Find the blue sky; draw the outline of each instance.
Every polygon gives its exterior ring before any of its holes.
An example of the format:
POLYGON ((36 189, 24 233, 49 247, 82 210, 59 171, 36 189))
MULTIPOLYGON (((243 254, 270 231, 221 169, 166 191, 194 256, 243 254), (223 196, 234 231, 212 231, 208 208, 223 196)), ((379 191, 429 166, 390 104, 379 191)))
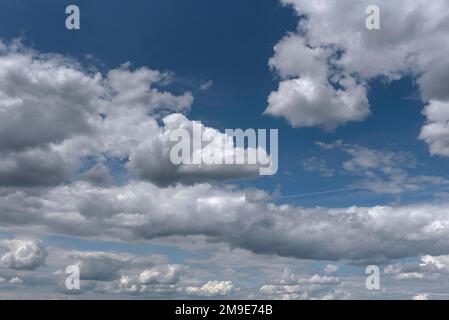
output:
POLYGON ((447 31, 443 0, 420 4, 409 3, 409 13, 398 5, 379 0, 382 30, 367 31, 364 27, 366 0, 351 9, 329 0, 320 12, 311 1, 288 0, 240 1, 161 0, 105 1, 7 0, 0 3, 0 67, 0 110, 3 114, 4 138, 23 135, 13 147, 0 140, 0 152, 6 163, 0 163, 0 206, 3 212, 0 234, 0 297, 13 297, 27 285, 31 296, 43 291, 47 297, 65 297, 71 293, 60 289, 61 277, 54 279, 44 271, 59 272, 71 261, 91 272, 82 293, 87 298, 118 293, 121 298, 140 289, 143 298, 159 298, 157 289, 163 290, 163 297, 309 298, 383 298, 440 297, 445 291, 432 281, 444 279, 449 271, 447 220, 449 133, 443 121, 449 121, 447 87, 447 31), (279 129, 279 170, 275 176, 218 180, 201 171, 187 181, 180 168, 167 168, 163 158, 164 142, 153 142, 152 137, 163 137, 166 108, 185 125, 194 120, 222 132, 226 129, 279 129), (370 263, 380 264, 389 282, 377 293, 364 289, 364 267, 370 263), (65 29, 65 9, 70 3, 80 6, 81 30, 65 29), (121 266, 106 275, 97 275, 96 266, 107 261, 121 266), (49 140, 39 112, 55 127, 49 140), (127 87, 128 82, 139 88, 142 80, 149 83, 146 91, 127 87), (250 201, 249 192, 263 193, 263 200, 250 201), (142 150, 149 152, 148 165, 139 161, 142 150), (27 264, 21 260, 21 251, 31 252, 27 264), (157 99, 165 99, 164 110, 158 110, 157 99), (9 128, 8 121, 18 128, 27 128, 18 133, 9 128), (308 96, 307 87, 320 94, 308 96), (178 285, 174 293, 165 286, 178 285), (21 289, 13 287, 19 277, 21 289), (139 121, 148 116, 148 126, 139 121), (26 132, 36 132, 34 141, 26 132), (360 220, 352 224, 352 213, 360 220), (57 77, 66 70, 66 79, 57 77), (439 270, 432 278, 432 267, 439 270), (95 118, 101 110, 103 119, 95 118))
MULTIPOLYGON (((249 2, 239 3, 237 11, 233 2, 163 1, 135 1, 124 9, 122 1, 109 1, 107 5, 100 1, 79 1, 83 16, 81 30, 72 32, 60 27, 64 20, 64 10, 70 1, 47 1, 36 3, 21 1, 3 4, 8 10, 2 10, 0 33, 1 39, 23 38, 25 43, 42 52, 55 52, 75 57, 85 63, 91 63, 85 55, 91 55, 100 62, 97 66, 103 71, 129 61, 136 67, 146 66, 158 70, 171 70, 177 74, 171 90, 195 90, 195 101, 189 116, 222 131, 228 128, 279 128, 281 133, 280 150, 280 170, 278 176, 242 183, 274 191, 280 188, 285 195, 317 193, 348 188, 352 177, 345 176, 323 179, 315 174, 309 174, 302 170, 301 160, 315 156, 332 159, 343 156, 337 153, 324 153, 312 143, 316 141, 330 142, 341 139, 349 143, 372 148, 412 152, 420 162, 415 174, 438 175, 448 176, 443 172, 448 160, 430 156, 426 144, 414 138, 418 136, 425 119, 421 113, 423 104, 417 97, 417 88, 411 76, 387 85, 377 78, 369 82, 369 92, 372 114, 369 119, 361 123, 351 123, 330 134, 318 128, 294 129, 285 122, 262 114, 266 107, 268 93, 276 88, 275 74, 268 66, 268 60, 273 54, 273 47, 286 33, 295 31, 298 18, 291 14, 291 9, 280 5, 277 1, 249 2), (213 86, 205 92, 198 90, 199 86, 209 80, 213 80, 213 86)), ((356 196, 358 206, 395 202, 397 197, 358 193, 348 199, 340 195, 301 196, 295 203, 304 206, 324 205, 337 207, 352 205, 356 196)), ((401 201, 408 203, 420 200, 420 194, 405 195, 401 201)))

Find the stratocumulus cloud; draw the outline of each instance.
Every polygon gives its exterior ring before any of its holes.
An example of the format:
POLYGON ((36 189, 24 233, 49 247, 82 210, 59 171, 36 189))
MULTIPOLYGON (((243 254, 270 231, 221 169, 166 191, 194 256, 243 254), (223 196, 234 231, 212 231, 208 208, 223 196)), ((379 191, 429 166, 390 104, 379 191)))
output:
POLYGON ((22 225, 25 219, 32 217, 29 221, 30 227, 40 226, 49 231, 59 233, 68 233, 75 236, 101 236, 126 239, 152 239, 170 236, 186 236, 203 235, 215 241, 222 241, 230 245, 250 250, 254 252, 307 259, 330 260, 364 260, 381 261, 411 257, 421 254, 441 255, 448 254, 449 234, 448 204, 427 204, 393 207, 389 206, 309 209, 286 205, 280 205, 248 200, 245 191, 223 189, 206 184, 188 187, 182 186, 161 189, 149 183, 131 183, 123 187, 99 187, 80 182, 69 186, 54 188, 50 192, 41 194, 8 194, 0 199, 2 224, 12 227, 22 225), (20 211, 9 210, 20 205, 20 211), (26 198, 28 207, 22 203, 26 198))

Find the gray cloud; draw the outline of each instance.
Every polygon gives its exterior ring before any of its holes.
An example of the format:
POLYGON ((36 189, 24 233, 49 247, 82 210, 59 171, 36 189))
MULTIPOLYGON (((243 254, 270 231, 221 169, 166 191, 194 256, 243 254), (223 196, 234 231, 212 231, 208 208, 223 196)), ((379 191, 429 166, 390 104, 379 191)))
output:
POLYGON ((70 259, 72 259, 74 264, 78 265, 80 272, 80 276, 82 280, 109 281, 117 279, 119 276, 119 271, 128 263, 128 259, 123 256, 111 253, 101 252, 77 252, 70 254, 70 259))
POLYGON ((48 193, 35 196, 28 194, 24 196, 7 194, 0 198, 1 218, 2 225, 26 227, 21 221, 32 216, 32 228, 40 227, 50 231, 76 235, 103 236, 126 239, 151 239, 168 236, 204 235, 212 240, 225 242, 233 246, 250 250, 254 252, 307 259, 330 260, 372 260, 380 261, 403 258, 424 254, 438 255, 446 254, 449 242, 447 204, 423 204, 397 207, 381 206, 368 208, 358 207, 335 209, 320 208, 308 209, 292 206, 279 206, 262 202, 252 202, 246 198, 246 192, 214 187, 206 184, 187 187, 174 187, 162 189, 148 183, 132 183, 122 187, 111 187, 107 188, 88 186, 82 182, 75 185, 51 189, 48 193), (9 208, 19 206, 21 210, 10 214, 9 208), (24 205, 25 198, 29 205, 24 205))

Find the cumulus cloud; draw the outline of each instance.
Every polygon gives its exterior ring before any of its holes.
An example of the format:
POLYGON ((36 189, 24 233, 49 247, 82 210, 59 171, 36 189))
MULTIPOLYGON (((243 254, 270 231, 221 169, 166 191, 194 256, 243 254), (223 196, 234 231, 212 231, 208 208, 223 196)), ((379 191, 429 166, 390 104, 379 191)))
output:
MULTIPOLYGON (((109 71, 104 75, 86 70, 76 61, 56 54, 44 54, 27 48, 19 43, 1 45, 0 55, 0 119, 0 185, 18 187, 43 186, 54 186, 76 180, 77 173, 87 158, 96 159, 97 163, 80 177, 95 184, 111 184, 113 180, 104 159, 118 159, 125 162, 125 168, 137 178, 147 180, 162 186, 178 183, 190 184, 203 181, 223 180, 256 176, 258 167, 253 165, 224 166, 214 165, 172 165, 169 156, 169 152, 174 143, 170 142, 170 132, 180 128, 190 129, 194 122, 187 119, 183 114, 189 110, 193 102, 193 96, 189 91, 177 96, 161 89, 172 81, 173 75, 142 67, 132 70, 129 62, 109 71), (162 118, 163 128, 158 124, 162 118)), ((230 152, 237 154, 249 152, 244 149, 235 148, 232 141, 227 140, 222 147, 216 143, 227 136, 212 128, 201 126, 205 137, 212 140, 202 144, 202 149, 191 151, 225 155, 230 152)))
POLYGON ((92 129, 89 123, 91 115, 95 113, 97 108, 98 98, 102 93, 99 74, 90 75, 84 73, 76 63, 59 55, 42 55, 17 45, 7 47, 3 45, 0 54, 0 83, 0 109, 2 122, 0 126, 0 151, 20 151, 53 143, 60 143, 71 137, 88 132, 92 129))
POLYGON ((343 80, 338 84, 345 89, 336 91, 330 84, 317 84, 310 78, 305 77, 300 79, 285 80, 280 83, 278 91, 271 93, 268 99, 269 105, 265 112, 265 114, 286 118, 293 127, 310 127, 319 126, 329 131, 333 130, 337 127, 350 121, 357 121, 364 120, 369 114, 369 106, 365 89, 350 79, 343 80))
POLYGON ((366 89, 354 78, 342 72, 328 71, 328 62, 333 53, 329 47, 311 47, 303 36, 293 34, 289 34, 276 45, 274 57, 270 59, 270 67, 278 72, 281 78, 278 90, 271 93, 268 99, 268 107, 264 113, 279 117, 284 117, 294 127, 309 127, 318 126, 328 130, 333 130, 337 127, 351 121, 362 121, 370 115, 368 100, 366 96, 366 89))
POLYGON ((279 89, 270 94, 266 113, 286 118, 294 127, 318 126, 327 129, 333 129, 348 122, 364 120, 370 113, 366 93, 367 81, 380 77, 395 81, 407 75, 413 75, 417 80, 425 103, 430 101, 424 112, 428 119, 420 138, 429 144, 432 153, 447 156, 447 132, 444 119, 435 120, 436 104, 442 111, 449 98, 449 91, 446 68, 448 64, 449 43, 448 36, 449 6, 446 0, 438 0, 430 2, 408 0, 399 4, 384 0, 375 2, 380 7, 381 21, 381 30, 368 30, 365 26, 365 9, 372 3, 368 0, 335 1, 318 2, 311 0, 282 0, 282 4, 291 6, 299 17, 298 32, 287 34, 274 48, 274 55, 270 60, 270 65, 280 77, 279 89))
POLYGON ((423 127, 419 137, 426 142, 429 146, 431 154, 445 156, 449 156, 449 100, 444 102, 436 100, 431 100, 424 109, 423 113, 427 118, 427 123, 423 127))
POLYGON ((22 240, 0 240, 0 246, 5 246, 10 250, 0 258, 0 267, 22 270, 34 270, 43 265, 45 261, 47 254, 44 246, 42 242, 38 241, 22 240))
POLYGON ((232 291, 234 287, 232 281, 210 281, 203 285, 204 286, 196 287, 190 286, 185 289, 187 294, 192 295, 202 296, 209 297, 224 296, 229 295, 232 291))
MULTIPOLYGON (((130 78, 134 75, 134 80, 150 81, 149 76, 141 76, 152 72, 144 67, 134 73, 122 69, 111 71, 110 78, 104 79, 100 73, 92 74, 82 69, 76 61, 54 54, 42 54, 26 48, 19 44, 13 45, 2 45, 0 56, 1 71, 0 76, 0 108, 1 118, 4 123, 0 124, 1 132, 0 151, 2 158, 0 165, 0 184, 5 185, 56 185, 68 181, 78 168, 82 157, 100 151, 92 149, 97 144, 107 144, 99 131, 104 131, 103 119, 100 114, 116 103, 130 104, 121 97, 127 93, 125 88, 115 85, 118 74, 123 73, 128 76, 126 80, 135 84, 130 78)), ((176 109, 187 104, 183 101, 176 109)), ((151 90, 156 96, 161 93, 151 90)))
MULTIPOLYGON (((170 154, 173 146, 178 142, 170 141, 170 137, 174 130, 181 129, 185 129, 189 133, 191 138, 193 138, 193 126, 197 125, 200 129, 205 140, 198 146, 194 145, 190 142, 191 148, 189 154, 183 154, 183 157, 187 157, 191 160, 195 153, 202 158, 207 155, 211 155, 216 158, 220 159, 220 163, 225 163, 225 156, 230 155, 234 160, 238 154, 246 154, 249 149, 239 148, 235 147, 232 139, 227 135, 213 128, 207 127, 199 123, 188 120, 185 116, 175 113, 163 118, 164 128, 156 135, 150 136, 144 141, 131 151, 128 166, 131 172, 143 179, 154 183, 160 186, 165 186, 179 182, 186 184, 192 184, 203 181, 220 181, 239 178, 252 177, 259 175, 259 166, 250 164, 237 165, 213 164, 187 164, 183 163, 176 165, 171 162, 170 154)), ((268 157, 264 150, 259 153, 263 156, 268 157)))
POLYGON ((162 266, 158 266, 151 269, 145 270, 141 272, 138 278, 139 283, 147 285, 156 284, 175 284, 179 281, 184 269, 181 265, 164 265, 162 266))
POLYGON ((11 279, 8 282, 8 283, 16 285, 21 284, 23 284, 23 280, 18 277, 15 277, 11 279))

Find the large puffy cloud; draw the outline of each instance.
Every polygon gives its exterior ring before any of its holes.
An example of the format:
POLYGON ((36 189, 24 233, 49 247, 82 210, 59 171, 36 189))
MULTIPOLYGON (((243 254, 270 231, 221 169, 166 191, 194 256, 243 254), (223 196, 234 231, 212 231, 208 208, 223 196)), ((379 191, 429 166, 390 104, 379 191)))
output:
POLYGON ((131 183, 123 187, 94 187, 82 182, 73 185, 60 187, 43 194, 5 194, 0 198, 1 220, 3 228, 26 228, 25 220, 34 229, 39 228, 52 232, 93 237, 97 236, 126 239, 152 239, 169 236, 183 236, 204 235, 210 240, 225 242, 232 246, 247 249, 253 252, 308 259, 331 260, 379 261, 409 257, 421 254, 439 255, 448 254, 449 236, 448 204, 423 204, 395 207, 387 206, 332 209, 320 208, 308 209, 287 205, 278 205, 251 200, 244 191, 215 187, 205 184, 188 187, 173 187, 161 189, 149 183, 131 183))
POLYGON ((84 151, 81 147, 77 149, 78 156, 74 158, 72 148, 80 145, 79 141, 87 134, 93 134, 93 125, 97 118, 98 97, 102 95, 101 76, 97 74, 87 74, 73 61, 58 55, 45 55, 23 48, 19 43, 8 46, 0 44, 0 154, 2 159, 0 163, 0 184, 16 186, 53 185, 68 181, 71 175, 76 171, 77 161, 84 151))
MULTIPOLYGON (((177 96, 161 89, 172 81, 172 75, 143 67, 132 71, 129 62, 104 74, 88 72, 77 61, 55 54, 44 54, 28 49, 19 43, 8 44, 0 43, 0 185, 13 187, 52 186, 75 181, 86 157, 96 159, 96 164, 80 177, 95 184, 106 184, 114 182, 107 169, 107 161, 111 159, 130 160, 126 167, 134 176, 163 186, 179 182, 188 183, 211 180, 224 180, 258 175, 257 167, 253 165, 223 166, 213 165, 172 165, 169 157, 170 149, 174 143, 170 142, 170 133, 179 128, 191 128, 194 122, 189 120, 182 114, 189 110, 194 99, 190 91, 177 96), (161 118, 164 126, 159 125, 161 118)), ((223 153, 222 157, 228 152, 244 153, 248 150, 234 148, 233 141, 228 141, 221 149, 213 139, 201 146, 204 150, 192 150, 192 152, 223 153)), ((217 138, 224 139, 225 135, 212 128, 202 126, 205 138, 217 138)))
POLYGON ((271 93, 268 99, 269 105, 265 113, 272 115, 285 117, 294 127, 307 127, 320 126, 328 130, 332 130, 342 124, 352 121, 357 121, 364 120, 369 114, 369 105, 366 96, 366 90, 352 79, 344 79, 339 83, 343 89, 334 89, 331 84, 318 83, 312 78, 304 77, 296 79, 285 80, 280 83, 278 91, 271 93))
MULTIPOLYGON (((228 136, 213 128, 206 127, 199 123, 191 121, 181 114, 172 114, 163 118, 164 128, 155 136, 150 136, 131 151, 128 167, 132 172, 143 179, 150 181, 159 185, 164 186, 178 182, 189 184, 202 181, 217 180, 225 180, 234 178, 253 177, 259 174, 259 165, 244 164, 240 165, 235 164, 225 165, 225 158, 229 153, 235 161, 236 155, 241 154, 246 154, 248 149, 234 147, 234 142, 228 136), (220 159, 220 164, 184 164, 176 165, 171 162, 170 156, 171 148, 178 142, 171 142, 170 137, 173 132, 178 129, 185 129, 189 134, 192 140, 194 136, 193 131, 194 124, 199 127, 204 138, 197 149, 193 149, 192 141, 187 142, 192 148, 187 156, 191 159, 196 152, 201 158, 211 154, 214 158, 220 159)), ((265 150, 261 150, 260 155, 267 157, 265 150)))
POLYGON ((19 151, 52 143, 60 143, 69 138, 92 130, 89 122, 97 107, 98 97, 102 95, 101 78, 100 74, 86 75, 73 61, 57 55, 41 55, 16 45, 0 50, 0 105, 1 118, 0 131, 0 150, 4 151, 13 150, 19 151))
POLYGON ((370 114, 368 100, 366 96, 366 89, 353 78, 347 74, 335 71, 328 72, 328 59, 332 53, 330 49, 322 47, 311 48, 303 37, 295 35, 287 35, 275 48, 275 55, 270 61, 270 66, 277 71, 283 79, 280 83, 277 91, 271 93, 268 99, 269 105, 264 113, 285 118, 295 127, 308 127, 319 126, 331 131, 341 125, 351 121, 362 121, 370 114))
POLYGON ((300 19, 297 33, 287 35, 274 48, 275 53, 269 64, 281 77, 279 89, 271 93, 266 114, 285 117, 294 127, 319 126, 332 129, 347 122, 363 120, 369 115, 369 105, 366 98, 365 81, 381 76, 393 81, 411 73, 418 81, 424 102, 429 104, 424 113, 429 121, 422 130, 421 138, 429 144, 432 153, 447 156, 447 141, 448 131, 444 120, 436 120, 432 111, 437 103, 446 110, 449 90, 446 70, 448 65, 449 43, 449 4, 446 0, 426 1, 405 0, 400 3, 384 0, 375 3, 380 9, 381 30, 368 30, 365 26, 366 8, 374 3, 368 0, 356 0, 346 1, 282 0, 283 4, 292 6, 300 19), (348 86, 341 82, 350 80, 353 84, 348 86))
POLYGON ((46 250, 42 242, 38 241, 22 240, 0 240, 0 246, 5 246, 10 250, 2 256, 1 255, 0 262, 0 267, 22 270, 34 270, 43 265, 45 261, 47 254, 46 250))

